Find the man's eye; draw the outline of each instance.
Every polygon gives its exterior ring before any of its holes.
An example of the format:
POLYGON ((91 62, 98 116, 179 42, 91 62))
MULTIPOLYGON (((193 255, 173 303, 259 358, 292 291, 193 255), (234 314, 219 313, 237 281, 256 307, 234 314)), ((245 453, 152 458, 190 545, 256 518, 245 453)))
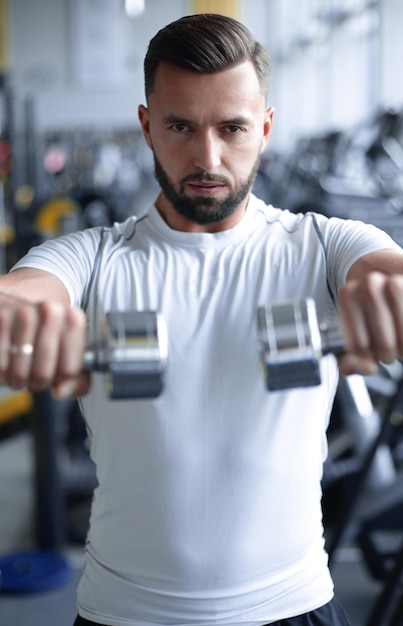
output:
POLYGON ((177 132, 185 132, 189 130, 189 126, 183 123, 176 123, 171 126, 172 130, 176 131, 177 132))
POLYGON ((231 134, 236 134, 242 131, 242 127, 238 125, 231 125, 227 127, 227 132, 229 132, 231 134))

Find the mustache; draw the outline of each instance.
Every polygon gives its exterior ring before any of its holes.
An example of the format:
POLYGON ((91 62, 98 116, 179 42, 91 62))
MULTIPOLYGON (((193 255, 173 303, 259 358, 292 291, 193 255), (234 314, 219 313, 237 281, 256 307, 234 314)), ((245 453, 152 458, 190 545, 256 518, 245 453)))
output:
POLYGON ((181 184, 197 182, 213 182, 225 184, 230 184, 226 177, 211 173, 201 171, 203 172, 196 172, 188 175, 181 180, 181 184))

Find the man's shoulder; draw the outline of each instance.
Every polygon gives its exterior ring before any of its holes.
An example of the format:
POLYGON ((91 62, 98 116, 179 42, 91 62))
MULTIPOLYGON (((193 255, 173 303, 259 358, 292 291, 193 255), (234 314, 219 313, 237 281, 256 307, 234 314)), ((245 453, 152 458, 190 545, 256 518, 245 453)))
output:
POLYGON ((264 219, 269 225, 278 223, 281 226, 288 231, 293 231, 304 225, 310 226, 324 219, 328 219, 326 217, 312 212, 300 213, 293 212, 287 209, 276 207, 271 204, 268 204, 252 194, 250 204, 256 215, 264 219))

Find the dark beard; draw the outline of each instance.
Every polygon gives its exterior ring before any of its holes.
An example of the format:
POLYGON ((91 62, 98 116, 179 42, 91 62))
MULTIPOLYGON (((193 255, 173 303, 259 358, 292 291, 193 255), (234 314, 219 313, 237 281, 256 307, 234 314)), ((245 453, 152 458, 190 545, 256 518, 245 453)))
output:
POLYGON ((179 191, 177 191, 158 160, 154 153, 155 176, 165 197, 169 200, 177 212, 184 217, 189 220, 200 225, 205 225, 219 222, 231 216, 242 201, 246 198, 253 186, 259 166, 260 160, 260 156, 258 157, 248 177, 241 185, 240 189, 235 193, 230 193, 223 201, 218 201, 214 198, 210 197, 198 198, 194 199, 186 195, 184 191, 184 182, 206 181, 229 182, 225 178, 204 173, 198 173, 187 176, 181 184, 179 191))

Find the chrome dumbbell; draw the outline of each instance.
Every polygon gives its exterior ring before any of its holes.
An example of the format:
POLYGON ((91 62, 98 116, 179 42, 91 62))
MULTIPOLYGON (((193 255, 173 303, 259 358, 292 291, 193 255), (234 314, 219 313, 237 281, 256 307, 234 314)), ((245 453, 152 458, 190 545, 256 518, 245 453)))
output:
POLYGON ((267 388, 272 391, 319 385, 321 381, 319 361, 322 356, 331 353, 337 354, 343 352, 344 348, 343 342, 336 322, 325 322, 319 323, 314 299, 307 299, 278 303, 259 307, 257 311, 257 319, 259 350, 265 376, 267 388))
POLYGON ((161 314, 151 311, 134 311, 128 312, 112 311, 106 314, 101 337, 96 343, 88 345, 85 353, 83 366, 84 370, 107 372, 108 376, 108 395, 114 399, 121 399, 148 398, 157 397, 163 389, 164 377, 168 355, 168 337, 165 323, 161 314))

